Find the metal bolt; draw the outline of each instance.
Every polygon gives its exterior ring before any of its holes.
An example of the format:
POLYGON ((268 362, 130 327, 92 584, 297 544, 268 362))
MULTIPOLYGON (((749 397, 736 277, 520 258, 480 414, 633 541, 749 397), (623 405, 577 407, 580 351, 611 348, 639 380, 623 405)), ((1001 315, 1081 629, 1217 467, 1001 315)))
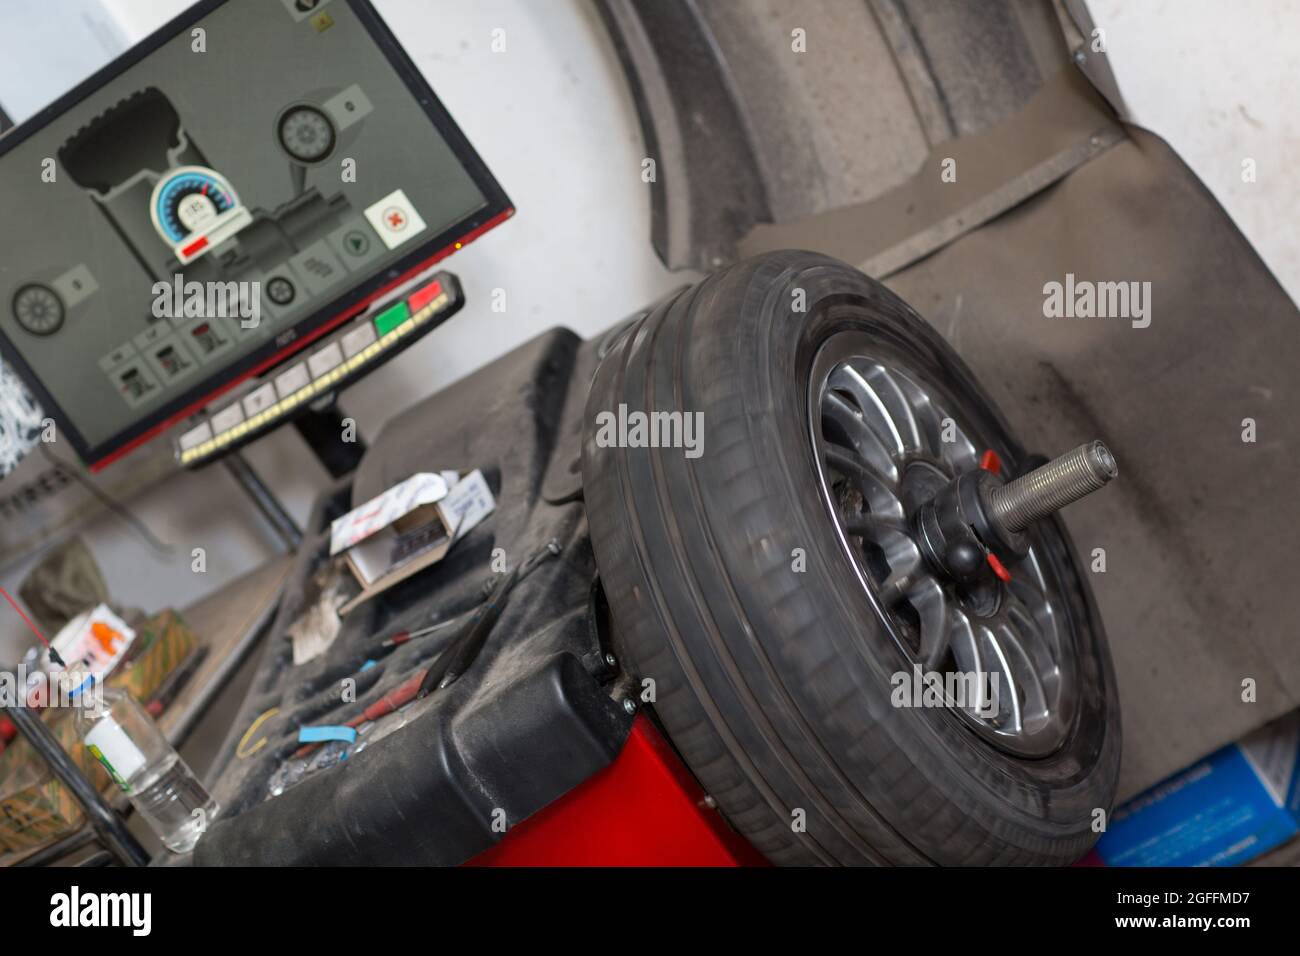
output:
POLYGON ((605 656, 605 660, 606 664, 610 667, 615 667, 617 662, 615 656, 611 653, 607 653, 605 656))
POLYGON ((637 708, 636 702, 629 698, 623 700, 623 707, 626 713, 630 715, 634 714, 637 708))
POLYGON ((1006 484, 989 489, 987 504, 990 517, 1009 532, 1023 531, 1033 522, 1049 515, 1099 489, 1118 475, 1118 469, 1114 457, 1101 441, 1094 441, 1081 446, 1006 484))

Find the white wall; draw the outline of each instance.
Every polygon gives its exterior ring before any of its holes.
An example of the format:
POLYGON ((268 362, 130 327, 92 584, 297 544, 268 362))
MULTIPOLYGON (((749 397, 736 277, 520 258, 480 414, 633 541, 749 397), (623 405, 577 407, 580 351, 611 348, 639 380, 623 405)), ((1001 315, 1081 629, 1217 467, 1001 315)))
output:
POLYGON ((1300 3, 1273 0, 1087 0, 1095 22, 1104 29, 1112 65, 1136 122, 1162 135, 1202 179, 1260 253, 1292 298, 1300 301, 1300 231, 1293 226, 1300 214, 1300 183, 1295 158, 1300 152, 1300 3), (1255 159, 1258 179, 1252 183, 1242 181, 1242 160, 1255 159))
POLYGON ((112 11, 90 0, 3 0, 0 6, 0 105, 14 122, 20 122, 68 90, 121 53, 133 42, 112 11))
POLYGON ((194 0, 91 0, 91 4, 104 8, 116 21, 120 28, 130 39, 131 44, 137 42, 186 9, 194 0))

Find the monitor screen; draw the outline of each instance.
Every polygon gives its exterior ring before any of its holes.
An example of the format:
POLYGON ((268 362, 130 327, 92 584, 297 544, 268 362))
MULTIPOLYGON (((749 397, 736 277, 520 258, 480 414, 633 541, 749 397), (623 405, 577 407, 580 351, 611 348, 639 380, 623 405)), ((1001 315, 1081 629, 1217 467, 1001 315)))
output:
POLYGON ((366 0, 211 0, 199 4, 40 114, 0 138, 0 354, 23 376, 84 460, 101 462, 186 416, 236 381, 267 368, 512 213, 509 200, 366 0))

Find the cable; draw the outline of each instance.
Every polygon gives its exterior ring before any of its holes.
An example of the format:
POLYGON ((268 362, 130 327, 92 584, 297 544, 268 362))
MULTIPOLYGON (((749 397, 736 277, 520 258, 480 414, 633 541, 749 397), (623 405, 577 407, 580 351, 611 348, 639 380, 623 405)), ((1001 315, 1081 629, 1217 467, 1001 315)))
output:
POLYGON ((8 602, 30 629, 46 647, 51 661, 66 669, 66 664, 58 653, 4 588, 0 587, 0 593, 8 602))
POLYGON ((150 530, 133 512, 91 481, 77 468, 61 460, 51 452, 46 444, 42 443, 40 447, 41 453, 52 466, 61 473, 71 478, 92 494, 100 503, 128 525, 154 550, 162 556, 169 557, 175 554, 177 550, 176 546, 162 542, 150 530))
POLYGON ((267 737, 263 737, 250 747, 248 746, 250 738, 264 722, 279 713, 280 707, 271 707, 256 718, 244 733, 237 745, 235 756, 239 759, 247 759, 257 752, 268 743, 267 737))

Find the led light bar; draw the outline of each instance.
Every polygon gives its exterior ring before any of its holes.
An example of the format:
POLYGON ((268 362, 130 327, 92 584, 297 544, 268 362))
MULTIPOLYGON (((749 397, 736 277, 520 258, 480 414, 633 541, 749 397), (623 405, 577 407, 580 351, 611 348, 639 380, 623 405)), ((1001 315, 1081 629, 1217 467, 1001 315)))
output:
POLYGON ((422 334, 457 312, 465 303, 457 278, 443 271, 398 301, 387 302, 322 340, 233 401, 205 414, 204 420, 185 431, 177 441, 176 460, 185 468, 199 467, 289 421, 304 406, 338 390, 372 370, 415 341, 422 334))

